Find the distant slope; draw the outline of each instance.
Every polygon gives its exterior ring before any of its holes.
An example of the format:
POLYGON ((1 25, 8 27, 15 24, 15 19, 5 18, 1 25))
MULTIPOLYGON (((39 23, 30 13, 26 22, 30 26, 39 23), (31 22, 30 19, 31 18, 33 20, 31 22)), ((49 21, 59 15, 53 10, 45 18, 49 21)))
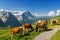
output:
POLYGON ((51 19, 57 19, 58 21, 57 25, 58 24, 59 26, 60 22, 60 15, 53 17, 52 18, 48 20, 48 27, 56 26, 53 24, 51 24, 51 19))
POLYGON ((56 16, 52 19, 57 19, 59 24, 60 24, 60 15, 56 16))
POLYGON ((38 20, 48 20, 53 17, 47 16, 40 17, 42 16, 38 17, 37 16, 38 20))

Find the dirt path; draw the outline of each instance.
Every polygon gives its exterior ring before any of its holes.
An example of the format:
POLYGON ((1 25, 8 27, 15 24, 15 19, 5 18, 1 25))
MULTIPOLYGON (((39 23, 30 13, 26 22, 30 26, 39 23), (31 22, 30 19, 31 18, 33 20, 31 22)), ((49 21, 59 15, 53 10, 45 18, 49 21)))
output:
POLYGON ((32 40, 50 40, 53 34, 57 32, 59 29, 60 31, 60 27, 56 28, 52 28, 54 29, 49 31, 45 31, 45 32, 40 34, 32 40))

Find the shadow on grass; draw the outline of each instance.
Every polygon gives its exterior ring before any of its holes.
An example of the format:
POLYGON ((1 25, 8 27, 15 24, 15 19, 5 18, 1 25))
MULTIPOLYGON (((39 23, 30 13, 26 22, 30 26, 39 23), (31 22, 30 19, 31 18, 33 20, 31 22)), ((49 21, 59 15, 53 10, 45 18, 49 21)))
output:
POLYGON ((56 24, 56 25, 60 25, 60 24, 56 24))
POLYGON ((28 32, 33 32, 35 30, 31 30, 28 32))
POLYGON ((23 36, 29 36, 31 34, 27 33, 23 36))
POLYGON ((39 30, 39 32, 45 32, 43 30, 39 30))
POLYGON ((48 29, 46 30, 42 30, 45 31, 50 31, 54 29, 48 29))

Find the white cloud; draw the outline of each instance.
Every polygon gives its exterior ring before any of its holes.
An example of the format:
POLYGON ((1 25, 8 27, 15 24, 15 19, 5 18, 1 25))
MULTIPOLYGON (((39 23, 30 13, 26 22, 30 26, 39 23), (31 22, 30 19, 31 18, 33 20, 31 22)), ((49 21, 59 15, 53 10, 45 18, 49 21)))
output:
POLYGON ((57 9, 57 14, 55 15, 60 15, 60 8, 58 11, 57 9))
POLYGON ((48 14, 48 16, 54 16, 55 12, 54 11, 50 11, 48 14))
POLYGON ((4 9, 0 9, 0 11, 4 11, 4 9))
POLYGON ((13 12, 17 12, 22 13, 26 11, 10 11, 13 12))
POLYGON ((0 9, 0 11, 8 11, 10 10, 0 9))
POLYGON ((39 16, 41 15, 37 13, 33 14, 33 15, 38 17, 39 16))
POLYGON ((14 14, 12 15, 21 15, 23 13, 20 11, 10 11, 14 14))
POLYGON ((32 15, 39 17, 40 16, 47 16, 47 14, 39 13, 37 12, 32 15))
POLYGON ((4 11, 11 12, 10 10, 6 10, 4 11))
POLYGON ((10 11, 14 14, 13 15, 17 16, 15 15, 21 15, 26 11, 10 11))

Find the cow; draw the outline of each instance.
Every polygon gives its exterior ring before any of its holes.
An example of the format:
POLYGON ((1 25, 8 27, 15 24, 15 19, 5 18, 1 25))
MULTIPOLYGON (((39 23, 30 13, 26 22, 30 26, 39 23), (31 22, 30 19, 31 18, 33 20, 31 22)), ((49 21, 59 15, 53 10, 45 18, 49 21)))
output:
POLYGON ((22 25, 23 29, 23 30, 25 33, 29 31, 29 29, 33 30, 33 28, 31 24, 29 23, 25 23, 22 25))
POLYGON ((47 30, 47 20, 40 20, 36 22, 36 32, 39 31, 39 28, 44 28, 42 29, 47 30))
POLYGON ((12 28, 10 32, 11 34, 11 40, 12 40, 13 36, 16 34, 24 35, 23 34, 23 28, 21 27, 14 27, 16 28, 12 28))
POLYGON ((52 19, 51 22, 51 24, 56 24, 58 21, 56 19, 52 19))

